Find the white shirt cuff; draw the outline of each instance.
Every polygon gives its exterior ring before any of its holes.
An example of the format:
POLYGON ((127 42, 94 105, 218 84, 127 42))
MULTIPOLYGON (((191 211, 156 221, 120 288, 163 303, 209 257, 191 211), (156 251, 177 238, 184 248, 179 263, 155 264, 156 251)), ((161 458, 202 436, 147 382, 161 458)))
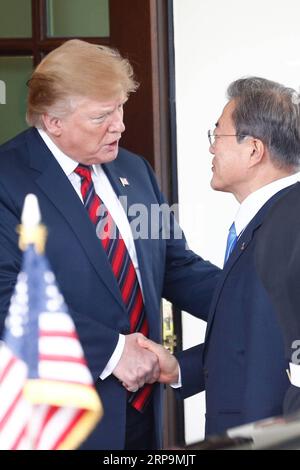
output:
POLYGON ((102 380, 106 379, 112 373, 119 361, 123 352, 125 344, 125 336, 121 334, 119 334, 119 339, 116 347, 105 368, 102 372, 100 376, 102 380))
POLYGON ((300 387, 300 366, 299 364, 289 363, 289 366, 290 370, 288 375, 289 375, 290 380, 291 384, 297 387, 300 387))
POLYGON ((182 387, 181 374, 181 370, 179 364, 178 366, 178 379, 177 383, 173 383, 169 385, 174 389, 182 387))

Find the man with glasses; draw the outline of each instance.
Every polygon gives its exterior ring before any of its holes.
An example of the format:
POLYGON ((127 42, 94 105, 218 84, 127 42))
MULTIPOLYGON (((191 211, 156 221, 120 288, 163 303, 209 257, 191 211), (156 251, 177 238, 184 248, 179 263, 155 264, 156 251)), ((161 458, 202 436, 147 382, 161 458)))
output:
MULTIPOLYGON (((205 343, 178 354, 177 360, 158 346, 147 340, 142 341, 143 346, 155 352, 160 358, 161 382, 181 385, 181 396, 185 398, 206 389, 206 434, 222 433, 228 428, 272 416, 282 414, 284 397, 289 386, 289 380, 286 371, 290 357, 285 357, 282 325, 277 312, 260 279, 255 262, 255 252, 262 228, 268 220, 270 210, 278 200, 285 198, 295 188, 298 177, 297 172, 300 161, 300 127, 299 100, 295 91, 263 78, 252 77, 235 81, 228 88, 228 101, 213 131, 208 132, 209 150, 213 157, 211 186, 218 191, 231 192, 241 205, 230 229, 223 273, 216 289, 209 313, 205 343)), ((276 233, 271 231, 270 237, 276 237, 276 233)), ((277 270, 275 262, 272 269, 277 270)))

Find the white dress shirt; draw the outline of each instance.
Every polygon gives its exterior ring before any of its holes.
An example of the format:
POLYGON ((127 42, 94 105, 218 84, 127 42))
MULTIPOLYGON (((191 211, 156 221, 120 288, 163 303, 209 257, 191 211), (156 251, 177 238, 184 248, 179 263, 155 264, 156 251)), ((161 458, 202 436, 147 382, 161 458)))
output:
MULTIPOLYGON (((133 238, 129 222, 120 201, 102 167, 101 164, 92 165, 92 178, 96 193, 104 203, 112 216, 122 236, 135 269, 142 293, 143 293, 142 285, 138 262, 133 238)), ((74 188, 79 198, 83 201, 81 193, 81 178, 74 171, 79 164, 62 152, 51 139, 44 130, 38 129, 39 134, 59 164, 74 188)), ((122 354, 125 344, 125 336, 120 333, 117 345, 105 368, 99 377, 103 380, 109 376, 117 365, 122 354)))

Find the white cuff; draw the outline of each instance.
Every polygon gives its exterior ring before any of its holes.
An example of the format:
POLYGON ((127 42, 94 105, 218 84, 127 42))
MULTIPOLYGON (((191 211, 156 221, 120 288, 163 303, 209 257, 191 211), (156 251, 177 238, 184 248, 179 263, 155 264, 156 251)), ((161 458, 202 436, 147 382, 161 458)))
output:
POLYGON ((177 383, 173 383, 169 385, 174 389, 182 387, 181 374, 181 370, 179 364, 178 366, 178 379, 177 383))
POLYGON ((119 334, 119 339, 116 347, 106 366, 99 377, 103 380, 106 379, 112 372, 115 368, 119 361, 123 352, 125 344, 125 336, 121 334, 119 334))
POLYGON ((289 375, 291 384, 297 387, 300 387, 300 364, 289 363, 290 372, 289 375))

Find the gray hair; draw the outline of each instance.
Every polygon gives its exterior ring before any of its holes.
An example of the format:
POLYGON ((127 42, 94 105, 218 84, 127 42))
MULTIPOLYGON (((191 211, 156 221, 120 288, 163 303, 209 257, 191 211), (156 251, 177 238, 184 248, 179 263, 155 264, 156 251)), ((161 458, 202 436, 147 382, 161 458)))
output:
MULTIPOLYGON (((227 91, 228 100, 235 100, 236 107, 233 112, 232 117, 236 129, 236 133, 242 136, 249 135, 262 140, 269 150, 271 159, 276 166, 281 167, 293 167, 297 168, 300 164, 300 128, 299 97, 297 93, 294 89, 286 87, 278 83, 259 77, 249 77, 237 80, 230 84, 227 91)), ((238 137, 238 141, 241 141, 243 137, 238 137)))

